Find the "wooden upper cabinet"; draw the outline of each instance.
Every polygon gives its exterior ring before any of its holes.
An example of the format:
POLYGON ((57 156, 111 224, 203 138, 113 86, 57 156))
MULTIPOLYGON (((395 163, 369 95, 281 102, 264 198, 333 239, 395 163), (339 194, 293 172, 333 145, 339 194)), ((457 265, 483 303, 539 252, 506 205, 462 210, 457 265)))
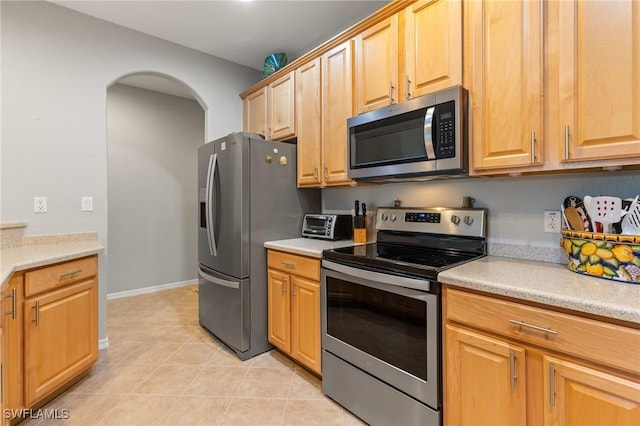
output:
POLYGON ((397 103, 398 99, 398 15, 396 14, 363 31, 355 37, 356 51, 356 112, 361 113, 373 110, 390 104, 397 103))
POLYGON ((295 71, 291 71, 269 84, 268 108, 269 138, 275 140, 285 139, 296 135, 295 110, 295 71))
POLYGON ((334 185, 350 183, 352 181, 348 177, 347 130, 346 125, 347 119, 353 115, 353 68, 352 41, 348 41, 325 53, 322 57, 322 138, 323 182, 327 185, 334 185))
POLYGON ((312 61, 297 68, 295 72, 296 76, 297 123, 299 129, 297 139, 297 182, 299 186, 321 184, 320 172, 321 162, 321 136, 320 93, 321 61, 319 57, 312 61))
POLYGON ((460 0, 420 0, 405 9, 405 53, 404 100, 416 97, 456 85, 460 85, 462 81, 462 5, 460 0))
POLYGON ((267 87, 262 87, 262 88, 248 95, 243 102, 243 130, 246 132, 258 134, 268 138, 267 129, 267 87))
POLYGON ((542 163, 543 111, 543 87, 542 4, 540 0, 522 1, 484 1, 465 2, 465 47, 469 68, 468 72, 472 120, 472 168, 474 172, 490 169, 537 165, 542 163))
POLYGON ((559 155, 566 161, 577 161, 632 157, 640 157, 640 3, 635 0, 622 0, 613 2, 579 1, 559 1, 559 110, 560 122, 555 134, 559 140, 565 141, 560 148, 563 152, 559 155))

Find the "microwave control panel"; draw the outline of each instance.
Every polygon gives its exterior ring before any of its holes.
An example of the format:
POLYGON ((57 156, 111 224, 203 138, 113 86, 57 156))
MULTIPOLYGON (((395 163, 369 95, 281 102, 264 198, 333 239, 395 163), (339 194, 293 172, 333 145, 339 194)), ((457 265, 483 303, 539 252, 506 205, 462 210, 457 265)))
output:
POLYGON ((450 101, 437 106, 435 111, 436 125, 436 158, 451 158, 455 157, 455 105, 455 101, 450 101))

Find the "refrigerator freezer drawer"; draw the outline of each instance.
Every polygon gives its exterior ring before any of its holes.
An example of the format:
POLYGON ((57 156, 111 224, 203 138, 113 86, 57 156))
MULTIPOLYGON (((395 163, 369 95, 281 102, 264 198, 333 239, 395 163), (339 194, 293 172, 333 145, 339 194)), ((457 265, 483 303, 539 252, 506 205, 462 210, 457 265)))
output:
POLYGON ((251 330, 249 305, 250 301, 250 279, 239 280, 221 275, 210 270, 201 267, 199 271, 198 287, 199 293, 199 320, 201 325, 236 352, 244 352, 250 349, 250 340, 251 330))

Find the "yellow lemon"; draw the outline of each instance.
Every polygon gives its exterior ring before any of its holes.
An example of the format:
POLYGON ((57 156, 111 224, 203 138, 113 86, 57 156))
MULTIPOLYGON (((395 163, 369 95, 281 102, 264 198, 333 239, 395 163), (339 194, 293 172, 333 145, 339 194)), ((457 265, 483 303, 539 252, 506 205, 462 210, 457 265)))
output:
POLYGON ((604 260, 613 258, 614 255, 613 254, 610 250, 603 248, 598 248, 596 251, 596 257, 597 255, 600 259, 604 259, 604 260))
POLYGON ((581 253, 582 255, 589 256, 595 254, 597 247, 595 243, 591 242, 588 242, 583 245, 581 249, 581 253))
POLYGON ((627 245, 617 245, 611 249, 611 250, 618 261, 623 262, 630 262, 634 259, 634 254, 631 248, 627 245))
POLYGON ((569 238, 565 238, 564 241, 564 246, 566 253, 570 254, 571 252, 572 243, 570 239, 569 238))
POLYGON ((604 269, 602 265, 601 264, 597 264, 593 265, 591 263, 587 263, 586 266, 586 272, 591 275, 600 276, 602 276, 604 269))

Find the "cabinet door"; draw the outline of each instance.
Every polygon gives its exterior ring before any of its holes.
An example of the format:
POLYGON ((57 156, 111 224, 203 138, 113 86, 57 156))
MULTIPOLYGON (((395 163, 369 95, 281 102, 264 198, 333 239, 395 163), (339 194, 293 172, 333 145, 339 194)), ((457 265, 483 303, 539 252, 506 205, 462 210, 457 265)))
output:
POLYGON ((73 377, 90 367, 97 359, 97 281, 93 279, 27 299, 24 304, 24 341, 25 377, 25 406, 31 406, 64 384, 73 377))
POLYGON ((542 362, 546 373, 544 383, 544 424, 549 425, 637 425, 640 418, 640 384, 563 360, 545 355, 542 362))
POLYGON ((445 423, 449 425, 469 425, 473 424, 494 425, 526 425, 526 395, 525 352, 523 348, 467 330, 447 325, 446 330, 445 359, 445 386, 444 415, 445 423))
POLYGON ((291 321, 290 308, 290 295, 289 291, 290 283, 290 276, 274 270, 268 269, 268 341, 286 353, 291 353, 291 340, 290 325, 291 321))
POLYGON ((295 136, 296 132, 295 115, 295 72, 292 71, 269 84, 269 94, 268 98, 269 112, 268 116, 269 126, 269 139, 278 140, 295 136))
POLYGON ((357 114, 369 111, 397 102, 398 82, 398 15, 393 16, 365 30, 355 37, 356 49, 356 80, 357 114))
POLYGON ((323 166, 323 180, 326 185, 348 184, 352 182, 348 177, 347 130, 346 125, 347 119, 353 115, 353 102, 352 41, 348 41, 325 53, 322 57, 322 134, 323 166))
POLYGON ((319 374, 321 370, 320 319, 320 287, 319 283, 298 277, 292 277, 292 356, 309 368, 319 374))
POLYGON ((246 132, 259 134, 267 138, 267 92, 266 87, 264 87, 248 95, 243 102, 243 130, 246 132))
POLYGON ((452 86, 461 84, 462 74, 462 8, 460 0, 420 0, 406 8, 405 15, 405 99, 416 97, 452 86))
POLYGON ((19 409, 24 407, 22 395, 23 389, 23 333, 22 329, 23 309, 23 275, 17 275, 12 277, 2 294, 2 304, 1 315, 3 333, 2 342, 3 347, 2 368, 2 400, 6 409, 19 409))
POLYGON ((542 4, 541 0, 521 1, 484 1, 465 2, 466 17, 465 28, 468 39, 465 44, 470 66, 470 96, 472 112, 472 154, 474 171, 541 164, 543 158, 540 140, 543 132, 542 95, 543 55, 542 32, 542 4))
POLYGON ((321 120, 320 111, 321 105, 320 90, 321 63, 320 58, 316 59, 299 67, 295 71, 298 133, 297 140, 297 182, 299 186, 319 185, 321 181, 319 168, 321 164, 321 120))
POLYGON ((561 129, 556 133, 559 140, 566 140, 562 157, 567 161, 591 160, 640 156, 640 3, 634 0, 623 0, 612 2, 582 1, 559 1, 559 46, 559 88, 561 129))

